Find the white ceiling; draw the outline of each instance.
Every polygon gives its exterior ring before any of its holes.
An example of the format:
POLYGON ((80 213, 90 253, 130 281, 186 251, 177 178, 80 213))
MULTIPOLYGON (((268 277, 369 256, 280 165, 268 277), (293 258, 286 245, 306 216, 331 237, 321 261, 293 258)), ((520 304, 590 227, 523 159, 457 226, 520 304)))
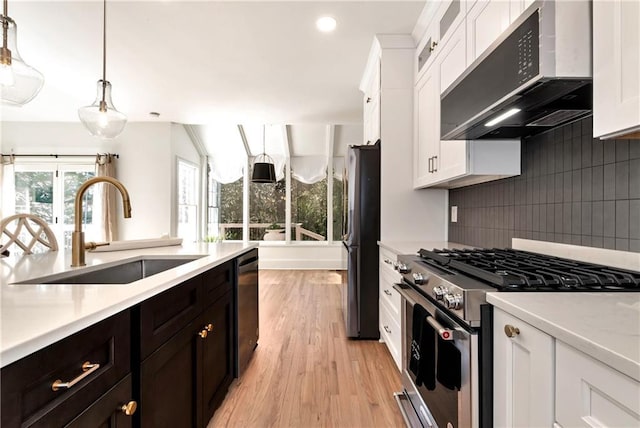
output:
MULTIPOLYGON (((375 34, 410 34, 426 1, 290 1, 280 2, 258 1, 128 1, 108 0, 107 7, 107 79, 113 84, 113 100, 116 107, 128 115, 130 121, 170 121, 189 124, 224 123, 358 123, 362 119, 361 95, 358 86, 375 34), (337 30, 331 34, 319 33, 315 27, 315 20, 322 15, 331 15, 338 20, 337 30), (148 116, 151 111, 161 112, 158 120, 148 116)), ((37 98, 22 108, 2 107, 2 121, 77 121, 77 108, 94 102, 96 82, 101 76, 102 1, 44 1, 9 0, 9 15, 18 23, 18 44, 22 58, 45 75, 45 86, 37 98)))

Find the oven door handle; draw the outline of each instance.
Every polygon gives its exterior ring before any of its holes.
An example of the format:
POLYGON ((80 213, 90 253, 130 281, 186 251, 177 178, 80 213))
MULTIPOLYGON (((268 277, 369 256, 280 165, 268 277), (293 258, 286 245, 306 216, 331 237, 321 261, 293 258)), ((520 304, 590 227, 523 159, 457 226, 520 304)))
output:
POLYGON ((416 306, 416 299, 413 298, 412 294, 416 292, 413 291, 405 285, 401 284, 394 284, 393 287, 400 295, 403 298, 412 306, 416 306))
POLYGON ((427 321, 436 331, 440 337, 444 340, 448 341, 452 341, 457 338, 460 339, 460 334, 455 330, 450 329, 446 328, 439 323, 435 318, 431 316, 427 316, 427 321))

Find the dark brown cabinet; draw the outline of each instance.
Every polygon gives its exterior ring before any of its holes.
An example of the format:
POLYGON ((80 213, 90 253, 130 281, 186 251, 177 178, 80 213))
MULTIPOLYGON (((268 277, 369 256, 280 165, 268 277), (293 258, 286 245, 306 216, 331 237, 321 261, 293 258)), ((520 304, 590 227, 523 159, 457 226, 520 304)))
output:
POLYGON ((1 413, 0 425, 4 428, 57 427, 91 428, 96 427, 122 428, 139 427, 146 428, 205 427, 223 400, 233 379, 236 359, 234 285, 236 281, 236 260, 231 260, 183 282, 137 305, 70 336, 5 367, 0 371, 1 413), (63 383, 59 388, 51 387, 63 383))
MULTIPOLYGON (((1 424, 2 428, 25 427, 57 427, 66 425, 101 400, 104 395, 130 372, 130 312, 126 310, 55 343, 3 368, 0 373, 1 395, 1 424)), ((126 403, 132 399, 131 381, 118 388, 118 399, 126 403)), ((82 425, 90 428, 91 423, 82 425)), ((113 413, 114 408, 108 412, 113 413)))
POLYGON ((90 427, 105 428, 132 428, 133 415, 137 408, 137 402, 131 400, 131 396, 132 384, 131 375, 129 375, 112 388, 67 425, 66 428, 86 428, 90 427))
POLYGON ((226 263, 202 274, 162 294, 140 304, 141 330, 141 352, 142 360, 140 372, 140 427, 205 427, 216 409, 221 404, 232 381, 235 357, 234 343, 233 284, 233 263, 226 263), (199 313, 193 312, 192 296, 203 296, 199 300, 206 307, 199 313), (167 335, 166 329, 176 332, 161 344, 157 345, 156 338, 167 335), (154 343, 154 348, 144 345, 154 343))

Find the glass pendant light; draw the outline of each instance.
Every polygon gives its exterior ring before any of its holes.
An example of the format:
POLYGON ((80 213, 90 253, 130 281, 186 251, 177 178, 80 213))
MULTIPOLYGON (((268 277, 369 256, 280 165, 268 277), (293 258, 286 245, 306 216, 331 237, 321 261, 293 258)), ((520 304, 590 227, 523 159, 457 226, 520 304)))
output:
POLYGON ((115 138, 123 131, 127 121, 127 116, 118 111, 113 104, 111 97, 111 83, 106 80, 106 0, 103 1, 103 78, 97 82, 97 95, 93 104, 78 109, 79 118, 92 135, 107 138, 115 138))
POLYGON ((19 53, 17 47, 17 27, 15 21, 8 16, 8 0, 3 0, 3 12, 0 16, 0 20, 2 25, 2 46, 0 49, 0 99, 3 104, 17 106, 21 106, 32 100, 40 91, 44 83, 44 78, 42 74, 24 62, 19 53))
POLYGON ((257 156, 256 157, 254 162, 251 181, 255 183, 275 183, 276 179, 274 162, 272 158, 266 154, 265 145, 265 127, 263 124, 263 153, 257 156))

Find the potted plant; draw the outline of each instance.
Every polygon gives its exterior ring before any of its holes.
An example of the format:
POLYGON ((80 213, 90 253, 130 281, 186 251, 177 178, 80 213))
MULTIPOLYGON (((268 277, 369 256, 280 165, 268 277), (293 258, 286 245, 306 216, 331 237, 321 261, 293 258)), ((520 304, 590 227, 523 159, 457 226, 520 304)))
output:
POLYGON ((263 238, 266 241, 282 241, 285 237, 284 233, 285 229, 278 224, 274 222, 266 228, 266 232, 263 238))

